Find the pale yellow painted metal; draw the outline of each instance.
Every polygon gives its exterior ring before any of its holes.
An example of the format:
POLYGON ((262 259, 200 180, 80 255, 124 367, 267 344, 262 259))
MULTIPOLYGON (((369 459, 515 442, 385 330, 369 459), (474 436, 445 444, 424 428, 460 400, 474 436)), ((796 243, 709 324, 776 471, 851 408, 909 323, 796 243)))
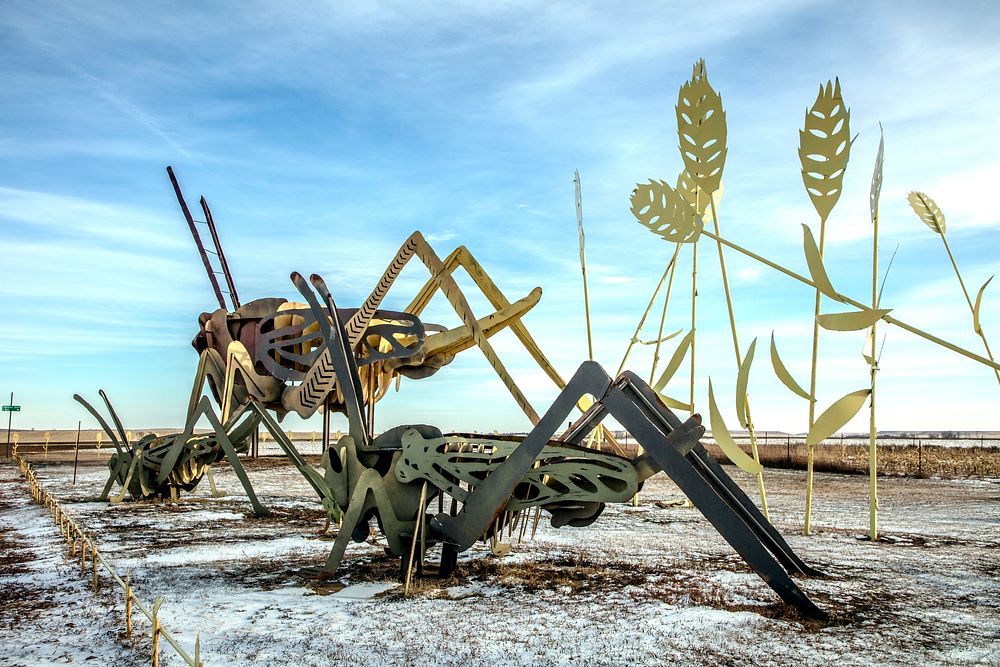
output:
POLYGON ((691 405, 670 397, 660 392, 656 392, 661 401, 670 408, 689 412, 693 409, 691 405))
POLYGON ((757 475, 761 473, 763 466, 743 452, 735 442, 724 422, 717 405, 711 380, 709 380, 709 401, 710 423, 713 438, 728 458, 736 465, 750 474, 757 475))
MULTIPOLYGON (((876 351, 876 337, 877 319, 868 330, 866 338, 866 346, 870 353, 864 355, 870 366, 870 389, 871 393, 869 423, 869 538, 873 541, 878 540, 878 527, 877 510, 878 506, 877 483, 877 443, 876 398, 878 363, 876 351)), ((871 184, 869 197, 871 218, 873 226, 872 267, 872 309, 877 309, 879 304, 878 273, 879 229, 879 202, 883 176, 884 154, 884 136, 880 123, 880 140, 871 184)))
POLYGON ((662 374, 653 387, 654 391, 661 392, 676 373, 693 342, 694 336, 694 331, 690 331, 681 341, 668 362, 662 374))
POLYGON ((980 322, 980 316, 982 300, 985 290, 994 277, 995 276, 991 276, 984 283, 978 291, 973 310, 973 320, 974 330, 977 334, 982 335, 982 330, 980 322))
POLYGON ((675 109, 678 128, 679 148, 686 170, 701 190, 709 194, 719 189, 727 152, 727 131, 725 115, 719 94, 709 84, 703 59, 694 65, 691 79, 683 84, 679 91, 677 105, 675 109))
POLYGON ((783 384, 792 392, 809 401, 813 400, 809 393, 796 382, 782 361, 778 353, 773 333, 772 331, 770 353, 771 362, 776 375, 783 384))
POLYGON ((820 326, 827 330, 842 331, 859 331, 870 327, 875 323, 883 319, 892 309, 865 309, 867 310, 819 315, 818 319, 820 326))
POLYGON ((585 245, 585 236, 583 223, 582 200, 582 186, 579 171, 574 171, 574 177, 576 214, 579 242, 579 255, 581 266, 583 285, 586 328, 588 347, 588 359, 593 361, 593 346, 587 277, 585 245))
POLYGON ((703 227, 702 217, 697 212, 680 193, 664 181, 650 179, 648 183, 638 185, 631 195, 631 208, 633 214, 639 222, 667 241, 679 243, 695 242, 703 227))
POLYGON ((841 196, 843 178, 848 162, 852 140, 850 136, 850 111, 845 107, 838 79, 820 87, 818 95, 813 105, 806 113, 804 127, 799 133, 799 153, 802 177, 807 192, 820 218, 825 221, 841 196))
POLYGON ((907 200, 910 205, 920 220, 936 233, 944 235, 946 231, 946 222, 944 214, 934 200, 924 193, 914 191, 907 194, 907 200))
POLYGON ((747 403, 747 394, 750 368, 753 360, 757 339, 755 338, 750 345, 744 358, 739 368, 736 387, 736 411, 738 420, 742 427, 748 428, 749 424, 746 407, 747 403))
POLYGON ((839 430, 856 415, 871 392, 871 388, 865 388, 848 394, 837 400, 816 419, 807 436, 806 441, 808 446, 815 446, 839 430))
POLYGON ((832 284, 825 269, 822 256, 822 250, 817 244, 811 229, 803 223, 803 246, 807 264, 809 271, 817 290, 832 299, 840 301, 841 297, 832 284))

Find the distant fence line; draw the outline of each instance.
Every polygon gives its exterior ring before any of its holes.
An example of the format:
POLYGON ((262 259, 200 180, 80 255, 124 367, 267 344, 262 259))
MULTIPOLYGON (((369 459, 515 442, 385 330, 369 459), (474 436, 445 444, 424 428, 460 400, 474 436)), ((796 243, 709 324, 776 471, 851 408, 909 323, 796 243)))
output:
MULTIPOLYGON (((982 436, 958 438, 903 436, 883 436, 878 439, 878 474, 887 475, 934 476, 1000 476, 1000 438, 982 436)), ((820 471, 850 473, 868 473, 868 437, 841 434, 830 438, 815 448, 815 470, 820 471)), ((757 438, 759 459, 765 467, 805 469, 807 449, 804 435, 760 431, 757 438)), ((22 432, 14 434, 22 452, 44 460, 51 454, 59 455, 75 449, 76 441, 57 441, 47 438, 47 432, 22 432)), ((109 456, 113 448, 92 433, 79 442, 80 451, 87 453, 89 458, 109 456)), ((321 440, 318 432, 295 432, 292 439, 298 443, 317 445, 321 440)), ((634 455, 637 449, 634 439, 619 431, 616 436, 626 455, 634 455)), ((708 450, 716 459, 725 462, 725 458, 709 433, 702 440, 708 450)), ((750 450, 747 435, 733 434, 737 444, 749 454, 750 450)), ((282 456, 281 451, 265 452, 262 456, 282 456)), ((149 431, 135 431, 134 438, 140 437, 149 431)), ((261 442, 268 442, 262 435, 261 442)))
MULTIPOLYGON (((983 437, 971 438, 924 438, 912 437, 880 437, 877 441, 878 454, 877 473, 881 475, 902 475, 920 477, 940 476, 945 477, 983 477, 1000 476, 1000 439, 983 437)), ((868 473, 868 439, 844 434, 832 437, 814 448, 814 466, 817 471, 860 474, 868 473)), ((763 465, 770 468, 805 469, 808 449, 804 435, 779 434, 759 432, 757 439, 758 454, 763 465)), ((716 459, 725 464, 728 460, 709 433, 701 440, 708 452, 716 459)), ((635 441, 622 435, 620 439, 628 456, 636 452, 635 441)), ((743 451, 750 455, 750 445, 748 437, 736 435, 734 439, 743 451)))

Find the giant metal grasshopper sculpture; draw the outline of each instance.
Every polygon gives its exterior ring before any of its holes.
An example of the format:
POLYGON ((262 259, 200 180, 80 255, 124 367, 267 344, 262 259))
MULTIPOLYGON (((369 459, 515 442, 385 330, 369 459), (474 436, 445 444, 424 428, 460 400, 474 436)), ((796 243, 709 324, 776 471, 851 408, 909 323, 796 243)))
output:
MULTIPOLYGON (((100 421, 118 449, 110 464, 111 475, 102 497, 106 497, 115 482, 123 486, 118 501, 127 493, 134 497, 171 496, 193 489, 206 473, 212 483, 210 465, 225 456, 233 462, 258 513, 263 513, 235 454, 247 451, 247 436, 256 432, 257 421, 251 426, 242 425, 231 441, 194 436, 194 423, 212 411, 205 407, 201 393, 207 383, 221 410, 221 418, 210 414, 217 431, 224 432, 223 424, 236 428, 231 416, 239 415, 252 401, 282 417, 292 410, 305 419, 320 410, 345 412, 344 398, 317 323, 309 306, 279 298, 264 298, 241 304, 206 200, 199 200, 206 220, 194 220, 171 168, 166 169, 221 308, 199 316, 200 330, 192 342, 200 357, 183 432, 130 444, 122 431, 117 435, 87 402, 78 398, 100 421), (216 251, 207 251, 195 224, 206 224, 216 251), (224 275, 232 308, 231 312, 215 273, 224 275), (222 272, 215 272, 207 254, 216 254, 222 272)), ((368 424, 374 422, 374 406, 402 376, 414 379, 426 378, 452 361, 458 353, 475 345, 479 347, 532 422, 539 418, 498 357, 487 339, 508 326, 557 384, 562 382, 519 319, 537 303, 542 292, 538 287, 516 302, 510 303, 467 249, 459 247, 442 262, 420 233, 415 231, 404 243, 361 308, 340 310, 361 379, 360 398, 368 411, 368 424), (379 306, 403 268, 414 256, 420 259, 432 276, 404 312, 379 310, 379 306), (440 288, 464 325, 450 330, 421 323, 419 315, 440 288), (451 273, 462 266, 497 310, 487 317, 477 319, 451 273)), ((121 423, 108 402, 113 421, 121 423)), ((324 443, 330 426, 324 420, 324 443)))
MULTIPOLYGON (((509 326, 541 366, 556 380, 560 381, 519 319, 537 303, 542 293, 539 287, 514 303, 508 301, 471 254, 462 246, 442 261, 420 233, 415 231, 404 243, 361 308, 340 311, 352 349, 356 351, 361 381, 361 399, 369 411, 369 422, 373 421, 374 405, 402 375, 412 379, 426 378, 453 360, 458 353, 475 345, 479 347, 522 409, 535 422, 538 417, 487 339, 509 326), (378 310, 381 303, 404 267, 414 256, 420 260, 432 276, 404 312, 378 310), (419 316, 439 288, 464 325, 450 330, 421 323, 419 316), (487 317, 477 319, 451 272, 463 266, 497 310, 487 317)), ((200 358, 188 410, 192 414, 207 382, 222 411, 223 422, 234 409, 252 400, 276 412, 280 418, 292 410, 305 419, 322 409, 344 412, 343 394, 308 306, 278 298, 263 298, 241 305, 206 200, 200 199, 205 221, 194 220, 171 168, 166 168, 221 308, 199 316, 200 331, 192 342, 200 358), (208 256, 210 252, 218 257, 233 307, 230 311, 208 256), (216 251, 206 251, 196 225, 202 222, 208 226, 216 251)))
MULTIPOLYGON (((305 419, 320 410, 345 412, 343 397, 318 325, 309 306, 279 298, 262 298, 241 305, 207 202, 201 198, 205 221, 194 221, 171 167, 167 171, 221 308, 199 316, 200 330, 192 342, 200 357, 183 432, 129 443, 122 431, 119 439, 88 403, 77 397, 100 421, 116 446, 103 499, 116 482, 123 488, 116 501, 128 494, 136 498, 177 496, 181 491, 192 491, 206 474, 215 491, 209 466, 226 456, 232 462, 259 515, 263 513, 236 454, 248 451, 248 437, 256 433, 259 420, 251 425, 242 424, 230 443, 222 436, 207 438, 194 435, 194 426, 202 416, 209 416, 220 435, 237 426, 230 416, 239 415, 252 401, 282 417, 292 410, 305 419), (230 312, 208 255, 215 253, 225 278, 232 307, 230 312), (201 393, 207 383, 222 412, 220 417, 207 408, 201 393), (216 251, 205 250, 196 223, 207 224, 216 251)), ((530 419, 539 419, 487 340, 505 327, 512 328, 541 366, 561 382, 519 320, 541 298, 539 287, 514 303, 509 302, 466 248, 458 248, 443 263, 418 231, 405 242, 361 308, 340 310, 362 380, 361 399, 368 411, 368 424, 374 422, 374 405, 402 375, 414 379, 428 377, 452 361, 458 353, 475 345, 479 347, 530 419), (432 276, 404 312, 379 310, 379 306, 403 268, 414 256, 420 259, 432 276), (450 331, 420 322, 419 314, 440 288, 464 324, 450 331), (477 320, 451 272, 463 266, 497 309, 493 314, 477 320)), ((324 445, 330 428, 328 418, 324 422, 324 445)), ((121 422, 107 402, 116 426, 121 422)))
POLYGON ((322 278, 311 276, 315 293, 297 272, 291 279, 310 306, 341 388, 351 430, 322 456, 323 476, 306 463, 276 422, 262 406, 252 400, 243 407, 253 423, 259 422, 271 433, 318 494, 329 513, 342 512, 341 528, 324 566, 310 569, 309 574, 332 575, 339 567, 349 542, 368 539, 370 520, 375 517, 392 553, 402 557, 419 543, 421 552, 439 543, 442 547, 441 574, 453 572, 459 552, 500 533, 519 510, 540 506, 551 514, 553 526, 587 526, 599 517, 607 502, 624 502, 634 495, 646 479, 664 470, 724 538, 784 601, 814 619, 827 617, 790 579, 789 573, 820 574, 800 560, 752 502, 698 442, 705 431, 697 414, 682 423, 641 379, 629 371, 612 380, 596 362, 584 362, 531 432, 523 438, 445 434, 431 425, 400 426, 371 438, 363 404, 357 361, 338 310, 322 278), (610 414, 634 436, 646 452, 633 460, 579 445, 610 414), (551 439, 579 399, 588 393, 597 400, 557 441, 551 439), (452 497, 451 513, 427 514, 430 503, 443 494, 452 497))

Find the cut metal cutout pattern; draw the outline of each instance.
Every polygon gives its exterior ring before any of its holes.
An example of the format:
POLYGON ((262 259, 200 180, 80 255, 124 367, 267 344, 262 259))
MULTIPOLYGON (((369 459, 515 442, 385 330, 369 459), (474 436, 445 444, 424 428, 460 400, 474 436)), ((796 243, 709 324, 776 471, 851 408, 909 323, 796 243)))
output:
POLYGON ((820 218, 825 221, 841 196, 843 178, 849 158, 852 141, 850 134, 850 111, 845 107, 838 78, 833 82, 827 82, 825 87, 821 85, 815 103, 806 112, 804 127, 800 132, 799 153, 803 182, 810 198, 820 218))
POLYGON ((687 172, 699 188, 710 196, 720 188, 722 175, 727 153, 727 126, 721 98, 708 81, 704 60, 700 60, 694 65, 691 79, 680 88, 675 109, 677 120, 680 152, 687 172))
POLYGON ((631 211, 638 221, 666 241, 677 243, 688 243, 696 241, 704 226, 703 219, 681 194, 664 181, 651 180, 646 184, 638 185, 631 195, 631 211))

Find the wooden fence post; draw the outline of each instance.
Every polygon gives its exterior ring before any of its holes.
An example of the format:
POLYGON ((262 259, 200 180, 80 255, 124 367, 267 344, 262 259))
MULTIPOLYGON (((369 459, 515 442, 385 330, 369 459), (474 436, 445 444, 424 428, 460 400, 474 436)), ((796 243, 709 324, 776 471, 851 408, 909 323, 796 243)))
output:
MULTIPOLYGON (((88 551, 91 559, 93 589, 95 593, 99 592, 100 583, 99 564, 104 563, 110 572, 113 579, 125 587, 126 637, 132 637, 132 608, 135 597, 130 584, 130 571, 126 573, 124 583, 115 570, 101 559, 94 539, 74 521, 70 513, 65 510, 54 495, 40 486, 30 465, 20 457, 15 458, 36 504, 45 506, 70 548, 70 563, 76 556, 76 551, 79 547, 81 575, 86 575, 88 551)), ((175 638, 161 625, 158 614, 162 601, 162 597, 157 597, 152 606, 152 635, 151 658, 153 667, 159 667, 159 639, 162 634, 185 663, 197 667, 204 667, 200 657, 200 633, 195 634, 194 659, 178 645, 175 638)), ((140 610, 145 614, 149 614, 140 603, 140 610)))
POLYGON ((130 585, 130 572, 126 572, 125 597, 125 606, 126 628, 126 637, 131 637, 132 631, 132 620, 131 615, 133 594, 130 585))
POLYGON ((160 624, 158 616, 158 612, 162 601, 162 597, 157 597, 152 606, 152 613, 153 617, 152 622, 152 652, 151 656, 152 660, 152 667, 158 667, 158 643, 160 631, 160 624))

